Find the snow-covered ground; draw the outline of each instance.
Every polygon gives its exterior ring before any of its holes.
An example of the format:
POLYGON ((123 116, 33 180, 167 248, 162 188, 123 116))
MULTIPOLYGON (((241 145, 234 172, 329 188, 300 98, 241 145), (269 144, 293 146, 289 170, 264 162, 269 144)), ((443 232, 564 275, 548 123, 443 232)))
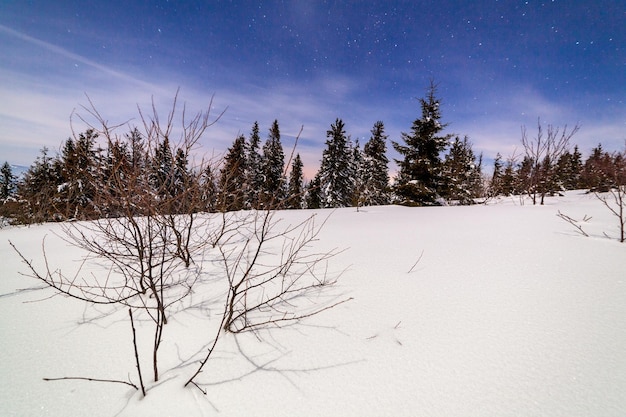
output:
MULTIPOLYGON (((223 336, 199 380, 207 396, 194 387, 182 388, 210 340, 223 306, 217 301, 202 311, 182 309, 167 323, 161 352, 162 378, 158 385, 147 381, 149 392, 146 398, 127 385, 80 381, 44 382, 43 377, 78 376, 136 380, 131 334, 125 309, 112 314, 105 308, 87 307, 81 302, 56 296, 37 281, 17 274, 26 270, 8 244, 9 239, 30 257, 38 259, 44 234, 52 265, 69 271, 76 268, 81 254, 55 236, 59 224, 0 229, 2 272, 0 283, 0 415, 5 416, 431 416, 583 416, 622 417, 626 415, 626 245, 603 235, 617 236, 617 220, 595 197, 572 191, 564 197, 548 198, 545 206, 521 205, 518 198, 505 199, 486 206, 421 208, 391 206, 334 210, 323 230, 317 248, 347 248, 331 262, 331 272, 348 268, 327 296, 354 299, 297 324, 278 329, 223 336), (556 215, 558 209, 574 218, 593 217, 582 226, 592 237, 583 237, 556 215)), ((306 217, 311 211, 287 211, 279 215, 290 223, 306 217)))

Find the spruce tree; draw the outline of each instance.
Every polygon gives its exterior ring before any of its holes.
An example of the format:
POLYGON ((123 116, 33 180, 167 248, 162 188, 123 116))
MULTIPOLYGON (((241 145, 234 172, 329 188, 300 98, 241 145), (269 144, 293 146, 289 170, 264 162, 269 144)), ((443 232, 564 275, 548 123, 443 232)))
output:
POLYGON ((173 181, 174 159, 172 151, 168 137, 165 137, 162 142, 157 144, 152 161, 151 183, 155 192, 161 199, 165 199, 171 196, 173 192, 173 181))
POLYGON ((450 150, 446 156, 443 168, 443 172, 445 188, 442 191, 442 195, 449 201, 454 201, 464 205, 472 204, 480 191, 480 185, 481 177, 480 170, 473 152, 471 144, 466 136, 462 142, 457 135, 451 146, 450 150))
POLYGON ((352 151, 348 139, 346 135, 344 123, 341 119, 336 119, 335 123, 331 124, 331 129, 327 131, 327 135, 326 148, 323 152, 321 164, 320 168, 318 172, 320 185, 319 186, 321 203, 322 207, 346 207, 350 206, 352 202, 353 188, 355 183, 352 171, 352 151))
POLYGON ((287 208, 296 209, 302 208, 303 196, 303 164, 300 155, 297 154, 292 164, 289 180, 287 201, 286 204, 287 208))
POLYGON ((364 184, 363 195, 365 205, 384 205, 390 203, 389 186, 388 159, 386 155, 387 147, 386 142, 388 137, 384 132, 384 125, 382 121, 377 121, 374 125, 371 131, 371 136, 364 146, 364 166, 363 170, 364 176, 363 180, 364 184))
POLYGON ((262 157, 259 151, 260 149, 260 138, 258 122, 255 122, 252 128, 247 149, 247 162, 246 166, 247 170, 246 178, 247 188, 247 193, 246 200, 248 208, 258 208, 264 180, 263 175, 262 157))
POLYGON ((405 158, 396 161, 400 169, 394 188, 395 193, 402 204, 411 205, 436 205, 443 188, 442 162, 440 155, 447 147, 451 135, 439 135, 447 125, 441 123, 440 103, 436 96, 436 86, 432 81, 425 98, 420 99, 422 116, 414 121, 410 133, 402 133, 403 144, 392 142, 395 150, 405 158))
POLYGON ((48 150, 45 146, 41 151, 41 154, 29 168, 25 174, 23 179, 18 185, 18 191, 20 198, 24 200, 27 204, 25 216, 25 221, 35 223, 39 223, 52 220, 59 220, 58 216, 55 216, 55 198, 60 180, 53 167, 54 160, 48 156, 48 150))
POLYGON ((359 207, 365 204, 365 200, 366 168, 364 155, 360 148, 360 145, 358 139, 356 139, 351 151, 352 156, 350 162, 349 174, 353 179, 353 189, 351 201, 351 206, 359 207))
POLYGON ((309 183, 306 188, 305 198, 306 204, 307 209, 318 209, 322 208, 321 187, 321 181, 319 171, 309 183))
POLYGON ((100 177, 103 175, 95 146, 98 135, 93 129, 89 129, 75 139, 69 138, 65 143, 60 157, 53 163, 60 181, 57 194, 58 201, 56 207, 60 215, 67 219, 72 218, 86 219, 94 216, 94 201, 96 190, 103 185, 100 177))
POLYGON ((5 201, 14 195, 16 188, 16 177, 13 175, 11 166, 6 160, 0 169, 0 203, 5 201))
POLYGON ((228 150, 224 159, 224 163, 220 171, 219 184, 219 191, 220 195, 218 205, 218 209, 222 211, 233 211, 245 208, 246 162, 246 151, 245 136, 239 135, 235 140, 233 144, 228 150))
POLYGON ((262 189, 263 193, 261 197, 264 207, 275 207, 279 206, 284 198, 285 190, 284 165, 284 151, 281 143, 279 125, 276 119, 270 128, 268 138, 263 147, 263 158, 262 169, 264 181, 262 189))
POLYGON ((490 197, 496 197, 503 194, 503 174, 504 176, 502 161, 502 156, 498 152, 494 160, 494 167, 492 176, 489 185, 489 189, 488 193, 490 197))
POLYGON ((218 194, 218 189, 215 181, 215 177, 213 173, 213 169, 209 163, 204 169, 200 179, 201 195, 201 199, 202 205, 201 209, 208 212, 214 212, 217 210, 218 194))

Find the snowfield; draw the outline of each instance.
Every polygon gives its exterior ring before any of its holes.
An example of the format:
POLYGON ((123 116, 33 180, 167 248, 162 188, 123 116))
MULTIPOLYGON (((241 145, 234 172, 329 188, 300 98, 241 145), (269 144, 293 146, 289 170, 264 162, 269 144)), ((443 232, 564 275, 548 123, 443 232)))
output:
MULTIPOLYGON (((617 236, 617 219, 593 196, 579 191, 547 199, 545 206, 533 206, 514 197, 495 201, 486 206, 419 208, 388 206, 318 211, 321 216, 331 214, 314 249, 347 249, 331 260, 329 273, 337 274, 345 269, 337 284, 321 294, 320 303, 352 297, 350 301, 293 325, 240 334, 224 334, 198 382, 207 394, 193 387, 182 388, 211 341, 223 307, 220 300, 221 277, 209 275, 208 284, 200 287, 165 327, 161 357, 162 381, 152 383, 149 360, 143 365, 148 393, 145 398, 128 385, 74 380, 46 381, 42 379, 75 376, 137 381, 127 310, 88 306, 79 301, 58 296, 37 281, 18 274, 27 270, 8 244, 9 239, 29 257, 41 265, 41 242, 44 235, 51 264, 69 273, 77 268, 82 254, 54 235, 60 231, 60 224, 0 228, 2 275, 0 282, 0 373, 0 416, 463 416, 622 417, 626 415, 626 245, 604 235, 617 236), (574 218, 592 217, 582 227, 592 236, 584 237, 556 215, 558 210, 574 218)), ((314 212, 306 210, 279 212, 284 222, 295 223, 314 212)), ((150 332, 150 322, 139 323, 139 331, 150 332)))

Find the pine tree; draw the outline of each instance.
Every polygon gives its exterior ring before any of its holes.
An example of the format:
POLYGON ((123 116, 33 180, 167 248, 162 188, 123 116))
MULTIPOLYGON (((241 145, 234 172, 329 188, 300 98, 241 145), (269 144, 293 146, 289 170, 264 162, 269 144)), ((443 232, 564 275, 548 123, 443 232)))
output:
POLYGON ((293 161, 289 179, 288 190, 288 195, 286 204, 287 208, 296 209, 302 208, 303 202, 303 164, 300 155, 298 153, 293 161))
POLYGON ((365 204, 365 200, 366 168, 364 155, 360 148, 360 144, 357 138, 354 144, 351 148, 351 155, 349 174, 353 179, 353 190, 351 200, 351 206, 359 207, 365 204))
POLYGON ((18 193, 21 199, 25 200, 27 205, 24 215, 26 222, 38 223, 58 219, 55 215, 55 197, 60 180, 57 175, 53 167, 54 160, 48 156, 48 150, 45 146, 41 151, 41 154, 29 168, 25 174, 23 179, 18 185, 18 193))
POLYGON ((463 205, 473 204, 477 191, 480 175, 472 148, 467 136, 461 141, 457 135, 453 142, 449 152, 446 156, 443 168, 443 172, 445 184, 442 194, 448 201, 455 201, 463 205))
POLYGON ((280 132, 278 122, 276 119, 270 128, 268 138, 263 147, 263 158, 262 169, 264 180, 262 189, 263 193, 261 197, 264 207, 276 207, 280 205, 284 199, 285 189, 284 166, 284 153, 280 138, 280 132))
POLYGON ((94 217, 94 200, 97 189, 102 185, 101 180, 102 173, 95 146, 95 142, 98 136, 94 129, 89 129, 75 139, 69 138, 65 143, 60 158, 55 161, 54 165, 60 178, 57 208, 62 216, 66 218, 78 218, 85 219, 94 217))
POLYGON ((246 160, 246 150, 245 137, 240 134, 235 140, 233 144, 228 150, 224 159, 224 163, 220 171, 219 184, 219 191, 220 195, 218 205, 218 209, 222 211, 235 211, 245 208, 246 160))
POLYGON ((347 207, 351 205, 352 201, 353 188, 355 184, 352 169, 352 152, 344 127, 344 122, 340 119, 336 119, 335 123, 331 124, 331 129, 327 131, 327 135, 326 148, 323 152, 321 165, 318 174, 321 205, 326 208, 347 207))
POLYGON ((531 176, 533 169, 535 165, 533 160, 530 156, 525 156, 518 168, 516 172, 515 177, 514 194, 530 194, 534 192, 531 187, 532 187, 532 181, 531 176))
POLYGON ((386 141, 388 137, 384 132, 384 125, 382 121, 377 121, 374 125, 371 131, 372 135, 364 147, 364 166, 363 170, 364 176, 363 180, 364 186, 363 193, 364 205, 384 205, 390 203, 389 187, 388 159, 386 155, 386 141))
POLYGON ((309 183, 306 188, 305 198, 306 202, 306 207, 309 209, 318 209, 322 208, 321 185, 321 181, 319 171, 309 183))
POLYGON ((514 194, 516 190, 515 188, 517 179, 516 174, 515 163, 513 159, 509 158, 506 162, 501 180, 501 195, 505 196, 509 196, 514 194))
POLYGON ((442 163, 440 155, 447 147, 451 135, 440 136, 439 134, 447 125, 441 123, 440 103, 436 96, 436 86, 432 81, 425 98, 420 99, 422 113, 421 118, 414 120, 410 134, 402 133, 403 144, 392 142, 395 150, 405 158, 396 162, 400 169, 394 188, 395 193, 402 204, 411 205, 435 205, 442 191, 443 186, 442 163))
POLYGON ((609 190, 612 184, 612 181, 610 173, 612 164, 611 155, 603 149, 601 143, 595 148, 593 149, 590 155, 585 162, 583 170, 583 186, 594 192, 605 192, 609 190))
POLYGON ((502 156, 498 152, 494 160, 494 167, 493 172, 489 186, 489 191, 488 193, 490 197, 496 197, 503 194, 503 174, 504 176, 502 161, 502 156))
POLYGON ((260 147, 260 138, 258 122, 255 122, 252 128, 247 149, 247 162, 246 166, 247 170, 246 178, 247 188, 247 194, 246 198, 247 204, 247 208, 258 208, 260 203, 260 194, 262 191, 264 181, 263 172, 263 158, 259 151, 260 147))
POLYGON ((163 141, 157 144, 152 161, 151 183, 156 195, 163 200, 169 198, 173 192, 173 181, 174 159, 172 151, 168 137, 166 136, 163 141))
POLYGON ((13 175, 11 166, 6 160, 0 169, 0 202, 4 202, 15 194, 17 181, 15 176, 13 175))
POLYGON ((201 188, 201 194, 202 210, 209 212, 214 212, 218 209, 217 205, 218 197, 218 189, 216 185, 215 178, 211 165, 207 163, 207 165, 203 171, 200 184, 201 188))

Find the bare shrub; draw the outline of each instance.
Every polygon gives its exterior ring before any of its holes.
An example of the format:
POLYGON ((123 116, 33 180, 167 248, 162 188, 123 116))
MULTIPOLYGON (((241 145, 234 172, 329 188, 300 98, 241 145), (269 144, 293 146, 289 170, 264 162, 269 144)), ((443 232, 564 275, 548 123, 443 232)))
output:
POLYGON ((561 129, 548 124, 544 137, 544 131, 540 120, 538 119, 538 126, 537 135, 533 138, 529 138, 526 127, 522 125, 522 142, 525 152, 525 156, 530 162, 528 177, 528 182, 525 186, 525 192, 531 197, 533 204, 537 204, 538 197, 540 197, 540 204, 543 206, 545 195, 553 191, 550 181, 553 175, 554 166, 562 154, 568 150, 570 140, 579 130, 581 126, 575 125, 569 132, 566 125, 561 129))

